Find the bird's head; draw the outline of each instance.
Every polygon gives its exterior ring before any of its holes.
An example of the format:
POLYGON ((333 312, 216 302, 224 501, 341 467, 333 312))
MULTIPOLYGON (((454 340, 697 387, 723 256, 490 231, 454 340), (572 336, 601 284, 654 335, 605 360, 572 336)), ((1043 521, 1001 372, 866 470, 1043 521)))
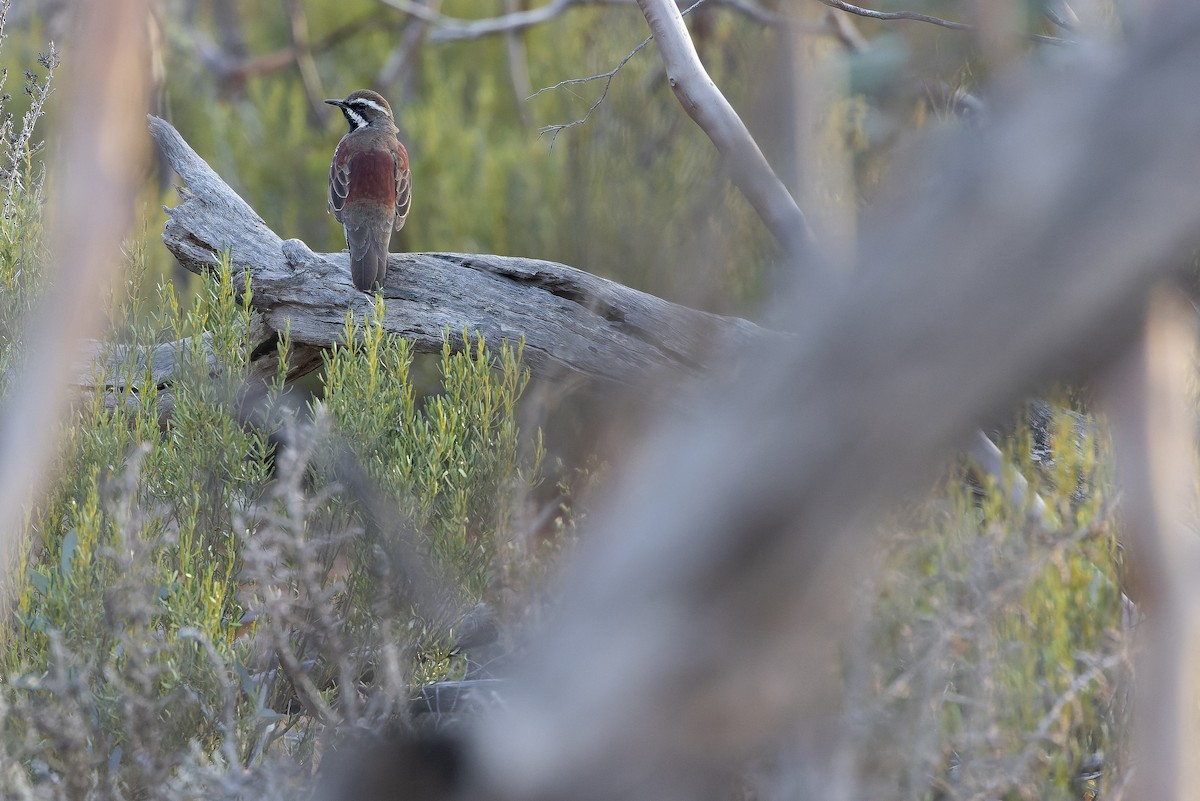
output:
POLYGON ((351 132, 372 125, 394 125, 391 108, 387 101, 379 94, 370 90, 357 90, 342 100, 331 99, 324 102, 340 108, 349 125, 351 132))

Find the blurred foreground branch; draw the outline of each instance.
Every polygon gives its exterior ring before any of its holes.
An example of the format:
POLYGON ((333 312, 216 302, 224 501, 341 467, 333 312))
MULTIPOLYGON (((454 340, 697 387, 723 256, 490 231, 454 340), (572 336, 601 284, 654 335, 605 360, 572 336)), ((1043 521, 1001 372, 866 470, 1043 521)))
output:
POLYGON ((79 18, 72 62, 67 68, 61 139, 51 195, 50 244, 52 255, 49 273, 52 287, 26 325, 27 358, 0 415, 0 552, 8 557, 29 505, 46 478, 58 441, 59 423, 68 412, 70 395, 65 390, 73 378, 77 352, 84 340, 99 335, 105 316, 99 299, 122 264, 121 245, 133 219, 133 203, 141 167, 147 153, 145 135, 136 122, 147 109, 149 94, 148 6, 143 0, 113 0, 102 5, 87 5, 79 18))
POLYGON ((1092 377, 1138 334, 1150 284, 1181 270, 1200 240, 1200 110, 1177 102, 1200 68, 1200 12, 1176 10, 1157 19, 1160 34, 1124 55, 1030 78, 1024 97, 999 111, 985 137, 969 131, 939 139, 900 173, 862 230, 857 269, 803 320, 798 338, 766 353, 741 352, 737 382, 716 379, 705 390, 705 412, 663 427, 624 471, 605 513, 594 514, 550 617, 523 661, 503 707, 489 714, 471 737, 468 796, 485 798, 708 798, 722 796, 725 778, 749 756, 767 754, 786 734, 798 739, 804 787, 785 788, 780 797, 858 797, 853 789, 838 785, 841 741, 839 655, 860 586, 872 563, 874 522, 882 509, 922 484, 975 427, 1001 414, 1043 381, 1092 377))
POLYGON ((1200 690, 1195 677, 1196 658, 1200 655, 1200 597, 1195 576, 1200 569, 1200 542, 1190 521, 1195 521, 1195 401, 1196 329, 1195 310, 1180 297, 1164 291, 1155 295, 1142 336, 1105 377, 1104 386, 1124 496, 1121 513, 1126 525, 1132 587, 1148 617, 1137 632, 1143 639, 1140 650, 1135 797, 1171 799, 1191 798, 1199 760, 1200 726, 1195 716, 1200 690))

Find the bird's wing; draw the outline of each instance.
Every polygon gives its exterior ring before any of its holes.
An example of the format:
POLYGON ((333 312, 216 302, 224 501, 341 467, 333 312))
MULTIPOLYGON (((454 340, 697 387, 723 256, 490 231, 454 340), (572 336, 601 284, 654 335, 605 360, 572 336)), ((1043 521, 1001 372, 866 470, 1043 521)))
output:
POLYGON ((396 194, 394 230, 398 231, 403 227, 411 205, 411 175, 406 147, 397 141, 392 153, 395 166, 396 194))
POLYGON ((344 137, 337 147, 330 169, 328 188, 328 208, 338 221, 342 222, 342 213, 349 190, 350 168, 350 160, 347 153, 346 140, 344 137))

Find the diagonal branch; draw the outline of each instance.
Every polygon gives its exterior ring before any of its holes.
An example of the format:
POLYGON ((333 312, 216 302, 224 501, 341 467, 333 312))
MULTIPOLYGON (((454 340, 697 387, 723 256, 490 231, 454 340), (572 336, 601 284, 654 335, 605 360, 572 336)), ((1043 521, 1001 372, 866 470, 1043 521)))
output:
POLYGON ((666 68, 670 86, 687 114, 697 123, 713 143, 725 163, 731 179, 751 204, 788 258, 800 269, 814 270, 814 236, 801 209, 771 167, 744 123, 708 74, 700 60, 679 8, 670 0, 637 0, 646 18, 666 68))

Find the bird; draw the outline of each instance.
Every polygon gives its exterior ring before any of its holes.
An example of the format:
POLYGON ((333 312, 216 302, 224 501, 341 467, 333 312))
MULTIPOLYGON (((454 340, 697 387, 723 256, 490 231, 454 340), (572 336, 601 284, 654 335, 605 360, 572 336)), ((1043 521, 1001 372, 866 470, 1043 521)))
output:
POLYGON ((352 92, 344 100, 331 99, 324 101, 341 109, 350 129, 338 143, 330 168, 328 188, 328 209, 343 226, 350 257, 351 277, 356 288, 365 292, 372 292, 386 278, 388 251, 392 234, 403 227, 411 206, 411 175, 407 150, 400 141, 390 105, 379 93, 364 89, 352 92))

